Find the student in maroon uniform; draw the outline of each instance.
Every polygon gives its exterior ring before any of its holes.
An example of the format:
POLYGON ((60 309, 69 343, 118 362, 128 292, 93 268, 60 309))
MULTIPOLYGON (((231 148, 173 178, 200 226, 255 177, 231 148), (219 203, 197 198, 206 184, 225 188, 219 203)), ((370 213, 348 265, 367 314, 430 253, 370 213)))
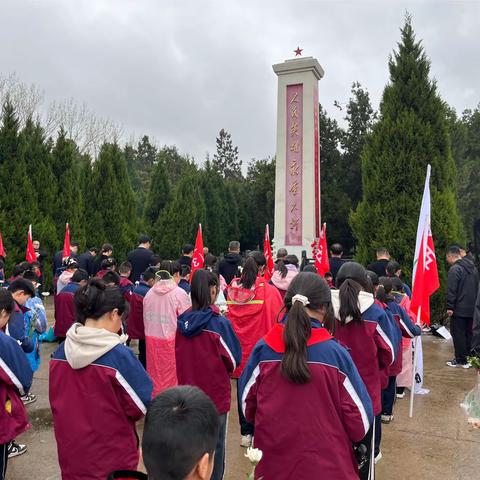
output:
POLYGON ((215 404, 219 414, 220 432, 215 453, 215 461, 212 479, 219 480, 223 478, 225 467, 225 448, 227 424, 227 415, 230 410, 231 396, 230 375, 241 361, 241 346, 228 319, 222 316, 214 304, 219 293, 219 280, 215 274, 206 270, 197 270, 192 280, 191 289, 192 308, 179 316, 176 338, 176 354, 177 376, 179 385, 192 385, 197 386, 207 393, 215 404))
POLYGON ((61 292, 57 294, 55 302, 55 319, 54 332, 60 344, 64 341, 68 330, 75 322, 75 317, 76 315, 74 303, 74 295, 77 290, 88 283, 89 277, 86 271, 79 269, 78 268, 73 275, 69 284, 63 288, 61 292))
POLYGON ((334 340, 329 330, 333 329, 335 320, 333 316, 330 290, 326 282, 315 273, 300 273, 292 281, 284 298, 286 316, 255 347, 239 381, 239 400, 247 420, 255 424, 255 446, 263 451, 263 457, 256 469, 256 478, 280 480, 311 480, 321 478, 332 480, 358 480, 358 467, 352 444, 362 439, 369 430, 373 417, 371 401, 364 384, 347 350, 334 340))
POLYGON ((127 261, 120 264, 118 272, 120 276, 120 281, 119 286, 127 301, 130 302, 132 291, 134 286, 130 278, 132 271, 132 264, 127 261))
POLYGON ((119 335, 123 317, 126 312, 128 305, 118 287, 108 287, 102 280, 92 279, 88 284, 76 291, 74 299, 78 320, 69 330, 65 341, 59 347, 50 361, 49 395, 62 478, 72 480, 105 480, 114 469, 136 470, 139 460, 138 439, 134 423, 142 418, 151 399, 152 382, 132 351, 125 345, 126 335, 119 335))
POLYGON ((143 316, 143 299, 155 282, 155 278, 158 268, 154 267, 149 267, 141 276, 140 282, 134 288, 130 300, 130 309, 127 321, 127 332, 130 339, 139 339, 139 355, 138 357, 145 369, 146 367, 146 357, 145 334, 143 316))
MULTIPOLYGON (((363 266, 354 262, 347 262, 339 270, 337 276, 337 286, 340 290, 332 290, 332 301, 336 319, 335 336, 341 344, 346 346, 356 365, 362 379, 365 384, 373 404, 373 413, 377 417, 376 421, 381 422, 381 370, 390 366, 395 361, 395 350, 392 341, 393 335, 388 317, 382 308, 376 304, 373 294, 368 291, 372 288, 363 266)), ((368 478, 371 466, 373 428, 371 428, 362 443, 366 445, 369 460, 360 471, 360 479, 368 478)))

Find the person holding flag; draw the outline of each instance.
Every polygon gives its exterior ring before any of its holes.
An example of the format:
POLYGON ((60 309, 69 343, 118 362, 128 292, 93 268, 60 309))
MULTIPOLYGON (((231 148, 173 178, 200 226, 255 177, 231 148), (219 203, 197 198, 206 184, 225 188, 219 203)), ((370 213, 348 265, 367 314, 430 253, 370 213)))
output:
MULTIPOLYGON (((418 324, 430 325, 430 297, 440 286, 439 281, 437 265, 433 240, 431 229, 431 214, 430 183, 431 166, 428 165, 418 224, 412 277, 413 281, 412 286, 412 295, 410 308, 416 316, 418 324)), ((422 391, 423 375, 423 358, 421 337, 415 337, 414 344, 414 357, 412 373, 412 385, 410 401, 409 417, 413 417, 413 402, 415 391, 422 391), (417 385, 414 381, 418 374, 421 381, 417 385)))

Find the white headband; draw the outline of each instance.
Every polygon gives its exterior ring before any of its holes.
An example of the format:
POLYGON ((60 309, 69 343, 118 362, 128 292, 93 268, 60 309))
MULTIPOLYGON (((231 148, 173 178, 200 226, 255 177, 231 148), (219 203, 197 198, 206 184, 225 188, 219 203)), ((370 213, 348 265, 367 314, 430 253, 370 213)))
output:
POLYGON ((293 296, 292 301, 292 305, 294 305, 297 301, 302 303, 305 306, 309 305, 309 301, 307 297, 299 294, 297 294, 293 296))

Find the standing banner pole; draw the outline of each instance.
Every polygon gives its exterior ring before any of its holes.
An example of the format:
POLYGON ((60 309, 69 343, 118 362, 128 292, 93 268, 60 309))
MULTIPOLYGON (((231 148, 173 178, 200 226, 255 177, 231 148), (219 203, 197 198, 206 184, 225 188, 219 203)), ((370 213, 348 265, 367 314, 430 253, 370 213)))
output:
MULTIPOLYGON (((418 358, 418 341, 421 341, 421 336, 416 336, 414 339, 414 354, 412 372, 412 382, 410 395, 409 412, 409 418, 413 418, 413 408, 415 391, 416 381, 416 369, 418 358)), ((421 326, 420 325, 421 306, 419 306, 417 314, 417 325, 421 326)))

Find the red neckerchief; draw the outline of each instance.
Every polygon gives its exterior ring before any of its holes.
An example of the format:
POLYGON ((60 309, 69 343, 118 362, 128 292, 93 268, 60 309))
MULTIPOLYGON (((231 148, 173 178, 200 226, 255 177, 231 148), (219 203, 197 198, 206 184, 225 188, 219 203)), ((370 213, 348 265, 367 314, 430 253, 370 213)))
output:
MULTIPOLYGON (((276 324, 263 338, 267 345, 271 348, 277 353, 285 353, 285 343, 283 337, 284 324, 276 324)), ((326 329, 322 327, 323 328, 312 328, 310 337, 307 342, 307 346, 311 346, 334 338, 330 334, 326 329)))

